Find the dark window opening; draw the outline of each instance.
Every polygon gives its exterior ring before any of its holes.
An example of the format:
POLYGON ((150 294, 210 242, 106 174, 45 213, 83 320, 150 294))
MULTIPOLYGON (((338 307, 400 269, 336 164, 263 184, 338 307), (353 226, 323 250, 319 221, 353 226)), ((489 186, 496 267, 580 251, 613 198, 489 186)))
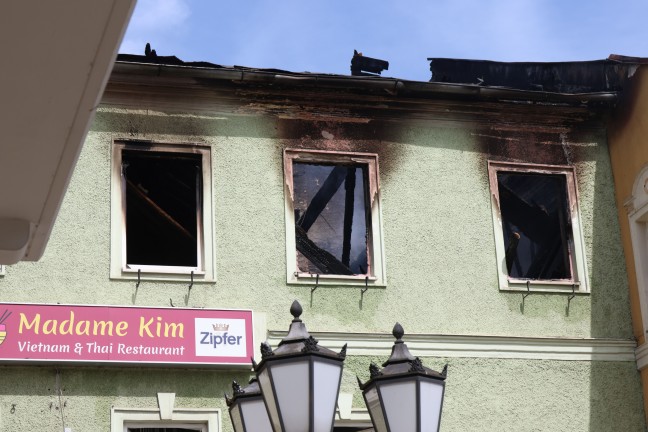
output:
POLYGON ((294 162, 293 167, 293 180, 297 266, 300 272, 318 274, 352 275, 367 274, 369 270, 368 248, 370 241, 368 229, 371 225, 371 214, 369 201, 367 165, 358 164, 342 164, 338 165, 294 162))
POLYGON ((202 163, 200 154, 127 150, 122 150, 122 172, 126 205, 125 209, 126 231, 126 263, 132 265, 198 267, 198 246, 202 185, 202 163))
POLYGON ((334 427, 333 432, 373 432, 374 430, 373 428, 361 427, 345 426, 347 427, 334 427))
POLYGON ((166 428, 162 427, 164 428, 128 428, 128 432, 195 432, 202 429, 197 429, 175 428, 166 428))
POLYGON ((497 176, 499 197, 506 258, 506 264, 509 276, 513 278, 526 279, 563 280, 572 278, 570 247, 572 240, 566 179, 566 175, 510 172, 498 171, 497 176))

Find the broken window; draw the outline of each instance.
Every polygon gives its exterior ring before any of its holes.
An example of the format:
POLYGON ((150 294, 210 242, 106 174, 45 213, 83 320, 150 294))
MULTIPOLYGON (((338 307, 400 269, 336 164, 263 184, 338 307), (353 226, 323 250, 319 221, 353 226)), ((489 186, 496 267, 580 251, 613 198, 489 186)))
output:
POLYGON ((293 163, 293 174, 295 230, 298 267, 300 271, 308 273, 337 274, 343 275, 366 274, 368 270, 368 258, 367 254, 368 236, 367 226, 370 225, 370 214, 367 210, 368 192, 366 188, 367 174, 366 166, 354 164, 348 165, 338 165, 307 163, 293 163))
POLYGON ((382 267, 382 257, 377 257, 376 242, 381 245, 381 238, 376 239, 379 223, 375 219, 379 218, 375 212, 377 192, 377 159, 376 155, 287 150, 285 156, 286 183, 290 189, 289 212, 290 225, 286 228, 294 236, 288 247, 292 249, 289 253, 295 264, 290 270, 294 278, 307 277, 330 277, 359 278, 374 282, 382 275, 382 268, 376 269, 377 262, 382 267))
MULTIPOLYGON (((118 196, 120 217, 118 222, 113 216, 113 224, 120 224, 121 235, 119 248, 121 267, 121 272, 154 273, 192 273, 200 279, 211 266, 206 265, 204 241, 206 227, 204 213, 210 209, 208 192, 209 182, 204 180, 209 174, 209 151, 205 148, 156 145, 148 143, 120 143, 115 146, 114 161, 119 183, 113 190, 118 196)), ((111 267, 111 275, 115 276, 117 271, 111 267)), ((211 253, 210 245, 207 250, 211 253)))
POLYGON ((143 265, 176 266, 197 268, 199 263, 199 234, 202 181, 201 154, 189 154, 147 151, 123 150, 122 155, 122 173, 126 199, 125 211, 126 231, 126 264, 132 266, 143 265))
POLYGON ((191 429, 182 427, 165 427, 161 428, 157 427, 147 427, 131 428, 127 428, 128 432, 190 432, 203 431, 205 428, 198 426, 200 427, 192 427, 191 429))
POLYGON ((202 423, 164 424, 158 421, 126 424, 123 431, 130 432, 207 432, 209 428, 207 424, 202 423))
POLYGON ((558 287, 562 284, 581 291, 585 289, 585 274, 582 243, 577 208, 574 174, 572 168, 490 162, 489 171, 494 202, 493 208, 496 226, 498 259, 502 288, 511 288, 518 284, 528 283, 551 285, 558 287))

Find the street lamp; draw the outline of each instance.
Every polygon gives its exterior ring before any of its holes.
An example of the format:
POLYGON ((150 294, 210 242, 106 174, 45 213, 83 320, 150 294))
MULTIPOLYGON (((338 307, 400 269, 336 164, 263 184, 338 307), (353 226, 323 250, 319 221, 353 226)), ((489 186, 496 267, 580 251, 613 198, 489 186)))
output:
POLYGON ((225 397, 229 410, 230 416, 235 432, 273 432, 267 413, 259 386, 256 377, 250 380, 249 385, 243 388, 235 381, 232 382, 233 396, 230 400, 226 393, 225 397))
POLYGON ((262 361, 254 366, 270 420, 275 432, 332 432, 336 405, 339 390, 344 360, 346 356, 346 344, 339 354, 318 345, 316 340, 308 333, 304 324, 299 318, 302 313, 302 306, 295 300, 290 309, 293 319, 287 336, 281 341, 274 352, 266 342, 261 344, 262 361))
POLYGON ((370 365, 370 380, 364 384, 358 380, 361 389, 376 432, 435 432, 439 430, 447 366, 439 373, 423 366, 419 358, 413 357, 402 339, 404 331, 401 325, 397 323, 394 328, 392 333, 396 339, 390 358, 384 363, 382 371, 375 363, 370 365))

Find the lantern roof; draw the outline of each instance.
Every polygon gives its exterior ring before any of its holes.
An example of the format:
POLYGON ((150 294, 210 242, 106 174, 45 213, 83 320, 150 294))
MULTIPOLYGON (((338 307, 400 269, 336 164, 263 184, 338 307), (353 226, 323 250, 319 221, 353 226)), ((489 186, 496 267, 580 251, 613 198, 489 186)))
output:
POLYGON ((395 378, 401 377, 407 375, 420 375, 444 381, 447 375, 447 364, 440 373, 424 366, 419 358, 412 355, 407 346, 402 339, 404 335, 404 328, 397 322, 391 332, 396 339, 390 357, 383 365, 383 370, 373 363, 370 366, 370 380, 363 384, 358 377, 359 385, 362 391, 375 380, 395 378))
POLYGON ((339 353, 319 345, 317 340, 312 336, 308 332, 305 325, 300 318, 303 310, 299 302, 296 300, 291 304, 290 313, 294 316, 286 336, 281 340, 277 348, 274 351, 267 342, 261 342, 261 353, 262 359, 259 364, 253 363, 254 370, 257 371, 261 369, 266 361, 277 357, 298 356, 308 354, 336 359, 342 361, 346 358, 346 353, 347 345, 345 344, 339 353))

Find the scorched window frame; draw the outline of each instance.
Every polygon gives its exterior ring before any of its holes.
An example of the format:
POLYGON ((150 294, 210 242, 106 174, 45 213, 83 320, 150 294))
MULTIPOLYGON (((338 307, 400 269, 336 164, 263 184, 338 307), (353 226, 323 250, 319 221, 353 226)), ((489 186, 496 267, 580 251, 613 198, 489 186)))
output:
POLYGON ((215 280, 212 209, 211 151, 209 147, 191 144, 168 143, 128 140, 114 140, 112 151, 111 210, 111 278, 178 281, 211 282, 215 280), (200 154, 200 174, 201 178, 199 194, 200 198, 196 210, 197 223, 196 244, 196 266, 135 264, 127 264, 126 197, 125 184, 122 167, 123 151, 189 154, 200 154))
POLYGON ((386 283, 379 184, 378 155, 370 153, 346 152, 298 149, 289 148, 284 150, 285 217, 286 223, 286 243, 287 283, 294 284, 345 285, 385 287, 386 283), (319 274, 300 271, 297 264, 297 251, 295 227, 293 173, 294 163, 330 165, 364 165, 366 174, 368 201, 364 209, 370 216, 370 223, 367 227, 368 234, 367 243, 367 259, 368 269, 366 274, 343 275, 339 274, 319 274))
POLYGON ((571 166, 550 165, 488 161, 488 168, 496 253, 499 288, 503 291, 529 291, 571 293, 580 294, 589 293, 588 277, 585 256, 585 247, 580 216, 579 203, 575 169, 571 166), (499 172, 559 176, 564 176, 566 189, 566 213, 569 219, 567 231, 569 235, 567 243, 571 277, 563 279, 548 279, 516 278, 509 275, 506 259, 506 246, 504 242, 504 234, 498 178, 499 172))

